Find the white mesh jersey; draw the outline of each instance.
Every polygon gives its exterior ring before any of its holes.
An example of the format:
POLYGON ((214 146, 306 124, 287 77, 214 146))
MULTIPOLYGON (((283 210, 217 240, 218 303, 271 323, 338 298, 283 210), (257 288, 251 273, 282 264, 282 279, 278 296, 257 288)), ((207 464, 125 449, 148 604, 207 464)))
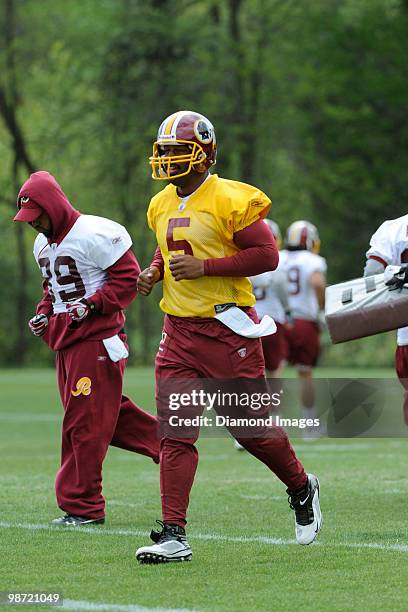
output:
POLYGON ((35 241, 33 250, 35 258, 44 278, 48 280, 48 289, 52 299, 54 313, 65 312, 67 303, 92 296, 105 282, 109 276, 106 270, 122 257, 132 244, 132 240, 124 227, 113 221, 101 217, 89 215, 81 215, 60 243, 49 244, 46 237, 42 234, 38 235, 35 241))
MULTIPOLYGON (((370 249, 366 252, 366 257, 378 257, 387 265, 398 265, 402 263, 408 263, 408 214, 396 219, 385 221, 377 230, 373 235, 370 241, 370 249)), ((399 346, 408 345, 408 327, 403 327, 398 330, 397 335, 397 342, 399 346)))
POLYGON ((285 249, 281 251, 281 267, 286 271, 288 286, 289 304, 292 315, 295 318, 315 321, 318 319, 319 307, 315 291, 310 284, 310 276, 315 272, 319 272, 326 274, 327 266, 324 258, 307 250, 291 251, 285 249))
POLYGON ((260 319, 267 314, 280 323, 285 323, 286 319, 285 311, 288 309, 288 304, 287 281, 285 272, 280 266, 274 271, 267 272, 254 276, 250 277, 254 295, 256 299, 255 308, 260 319))

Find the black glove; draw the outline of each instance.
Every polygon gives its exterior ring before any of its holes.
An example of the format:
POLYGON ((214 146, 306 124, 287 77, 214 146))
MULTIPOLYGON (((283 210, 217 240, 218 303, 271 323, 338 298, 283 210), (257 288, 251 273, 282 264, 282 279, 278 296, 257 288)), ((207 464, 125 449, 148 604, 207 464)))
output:
POLYGON ((387 287, 388 286, 390 291, 397 290, 401 291, 404 285, 408 283, 408 264, 403 264, 397 273, 393 275, 393 277, 385 283, 387 287))

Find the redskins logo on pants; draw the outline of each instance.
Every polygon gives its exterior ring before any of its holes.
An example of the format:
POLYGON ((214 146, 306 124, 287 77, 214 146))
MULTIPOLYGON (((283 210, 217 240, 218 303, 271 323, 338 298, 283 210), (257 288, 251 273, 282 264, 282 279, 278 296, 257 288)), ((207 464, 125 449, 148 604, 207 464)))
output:
POLYGON ((88 377, 82 377, 77 381, 76 386, 76 390, 71 390, 71 394, 76 397, 82 394, 82 395, 87 396, 91 394, 91 388, 92 382, 90 378, 88 377))

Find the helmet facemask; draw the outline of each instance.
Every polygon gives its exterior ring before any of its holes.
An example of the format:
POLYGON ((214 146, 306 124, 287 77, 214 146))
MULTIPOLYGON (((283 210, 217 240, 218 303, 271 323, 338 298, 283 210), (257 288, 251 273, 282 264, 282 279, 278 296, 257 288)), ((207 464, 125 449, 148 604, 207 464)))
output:
POLYGON ((152 178, 158 180, 167 180, 181 177, 190 173, 193 168, 199 172, 204 172, 208 167, 206 163, 207 156, 203 149, 199 144, 192 141, 182 140, 173 141, 171 140, 162 140, 153 142, 153 153, 149 160, 149 162, 152 167, 152 178), (178 155, 164 155, 161 147, 168 145, 187 145, 191 152, 178 155), (188 164, 186 169, 178 173, 171 173, 171 167, 173 164, 180 165, 188 164), (198 167, 202 164, 202 168, 198 167))

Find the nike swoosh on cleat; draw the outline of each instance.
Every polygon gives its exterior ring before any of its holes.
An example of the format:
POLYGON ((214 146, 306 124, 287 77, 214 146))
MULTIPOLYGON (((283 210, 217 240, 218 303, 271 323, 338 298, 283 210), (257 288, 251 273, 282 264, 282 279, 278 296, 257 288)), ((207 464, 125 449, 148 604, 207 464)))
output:
POLYGON ((309 493, 308 496, 302 501, 300 501, 300 505, 301 505, 303 506, 306 502, 308 499, 310 495, 309 493))

